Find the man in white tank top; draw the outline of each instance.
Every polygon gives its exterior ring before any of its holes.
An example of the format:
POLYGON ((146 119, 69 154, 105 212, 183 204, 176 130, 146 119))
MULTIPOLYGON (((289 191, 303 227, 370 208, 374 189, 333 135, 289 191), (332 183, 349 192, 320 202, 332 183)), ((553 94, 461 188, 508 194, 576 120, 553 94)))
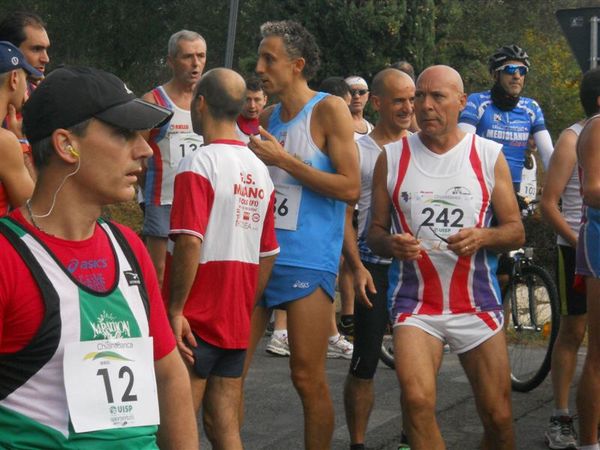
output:
POLYGON ((358 204, 358 237, 355 229, 347 223, 345 231, 352 239, 346 238, 345 247, 346 262, 353 272, 358 288, 354 301, 354 352, 344 387, 344 401, 347 423, 351 441, 351 450, 363 450, 369 417, 374 403, 374 378, 379 359, 384 331, 388 325, 387 300, 388 271, 391 261, 374 254, 366 245, 366 233, 370 222, 371 190, 374 166, 385 145, 397 141, 410 134, 408 130, 414 116, 413 106, 415 89, 414 81, 407 74, 392 68, 387 68, 375 75, 372 84, 372 95, 370 100, 374 109, 378 112, 379 118, 373 132, 357 141, 359 150, 361 179, 361 194, 358 204))
POLYGON ((394 354, 402 395, 403 420, 410 445, 414 449, 445 449, 435 416, 437 374, 442 361, 444 343, 448 343, 451 350, 457 352, 471 385, 484 428, 483 449, 514 449, 511 411, 509 363, 503 329, 499 289, 495 275, 496 252, 518 247, 524 240, 524 232, 512 186, 509 170, 499 145, 460 130, 457 125, 459 115, 466 102, 462 80, 458 72, 447 66, 434 66, 425 70, 417 81, 414 105, 420 132, 399 142, 386 145, 376 164, 373 179, 372 221, 367 241, 371 249, 380 256, 393 258, 389 291, 394 328, 394 354), (492 204, 497 215, 499 225, 490 227, 492 204), (390 233, 393 217, 395 234, 390 233))
POLYGON ((142 98, 147 101, 167 108, 175 112, 171 121, 162 127, 151 131, 145 135, 153 151, 153 155, 147 162, 144 181, 140 183, 144 190, 145 211, 143 232, 148 250, 156 269, 159 282, 162 286, 169 228, 169 218, 173 195, 173 183, 178 164, 185 155, 194 151, 202 145, 202 137, 193 133, 190 115, 190 107, 194 87, 202 75, 206 61, 206 42, 200 34, 186 30, 180 30, 169 38, 167 63, 172 72, 172 78, 164 84, 145 94, 142 98))
POLYGON ((348 76, 345 80, 350 89, 351 99, 349 107, 352 115, 354 130, 354 139, 357 140, 368 134, 373 129, 373 125, 369 121, 364 118, 364 110, 369 98, 369 88, 367 83, 361 76, 348 76))
POLYGON ((558 336, 554 345, 551 360, 551 373, 554 397, 554 408, 545 437, 546 442, 551 449, 576 448, 577 438, 573 423, 573 417, 569 409, 569 391, 576 367, 578 351, 586 330, 587 321, 585 295, 575 290, 573 286, 575 274, 575 259, 581 216, 581 208, 582 204, 578 171, 576 147, 578 137, 584 121, 574 124, 562 132, 557 142, 548 167, 540 205, 544 217, 554 229, 557 235, 557 284, 559 288, 561 318, 558 336))

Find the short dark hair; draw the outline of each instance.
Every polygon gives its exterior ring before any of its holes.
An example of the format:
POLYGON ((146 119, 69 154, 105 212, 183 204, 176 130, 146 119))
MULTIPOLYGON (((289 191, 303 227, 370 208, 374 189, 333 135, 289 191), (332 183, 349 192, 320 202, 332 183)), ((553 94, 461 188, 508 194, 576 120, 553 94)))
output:
POLYGON ((218 120, 236 120, 241 113, 245 102, 245 89, 241 90, 237 98, 232 95, 231 89, 227 89, 222 77, 218 74, 221 69, 213 69, 203 75, 197 85, 195 97, 203 96, 207 104, 209 110, 212 117, 218 120))
POLYGON ((305 64, 302 74, 307 81, 311 80, 316 74, 320 66, 320 50, 313 35, 309 32, 302 25, 295 21, 288 20, 282 21, 271 21, 263 23, 260 28, 262 38, 266 38, 272 36, 280 37, 283 41, 286 50, 290 58, 304 58, 305 64))
MULTIPOLYGON (((52 134, 42 139, 31 144, 32 155, 35 168, 39 171, 48 165, 51 157, 55 152, 54 146, 52 140, 52 134)), ((86 119, 86 120, 66 129, 71 132, 71 133, 79 137, 84 137, 90 124, 92 119, 86 119)))
POLYGON ((598 99, 600 96, 600 67, 587 71, 583 76, 580 88, 580 100, 586 115, 586 117, 591 117, 599 112, 598 99))
POLYGON ((25 41, 27 37, 24 30, 26 26, 32 26, 38 28, 44 28, 47 26, 38 15, 34 13, 22 11, 18 11, 10 14, 3 19, 0 23, 0 41, 7 41, 18 47, 25 41))
POLYGON ((404 60, 400 60, 390 65, 390 67, 401 71, 407 74, 415 81, 416 76, 414 68, 409 62, 404 60))
POLYGON ((245 80, 246 82, 246 86, 247 90, 253 92, 257 92, 264 91, 263 84, 261 80, 259 78, 255 77, 250 77, 245 80))
POLYGON ((350 94, 350 89, 348 85, 345 81, 343 77, 333 76, 334 77, 329 77, 322 81, 319 87, 319 91, 328 93, 342 98, 350 94))

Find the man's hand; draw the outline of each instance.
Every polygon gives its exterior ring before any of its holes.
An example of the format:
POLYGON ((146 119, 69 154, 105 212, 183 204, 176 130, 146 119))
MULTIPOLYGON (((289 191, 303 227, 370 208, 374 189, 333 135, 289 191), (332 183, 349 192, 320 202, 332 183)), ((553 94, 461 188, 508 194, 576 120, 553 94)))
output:
POLYGON ((367 290, 372 294, 376 294, 377 292, 371 275, 369 271, 361 264, 353 273, 353 279, 355 295, 355 298, 359 300, 363 305, 369 308, 373 306, 369 299, 367 294, 367 290))
POLYGON ((486 231, 481 228, 463 228, 457 233, 448 237, 447 244, 448 242, 448 249, 452 251, 459 256, 467 256, 475 253, 484 246, 484 235, 486 231))
POLYGON ((7 129, 13 133, 18 139, 23 139, 24 137, 22 130, 22 117, 18 117, 16 109, 12 104, 8 104, 8 112, 6 117, 7 129))
POLYGON ((250 136, 250 141, 248 146, 257 156, 262 161, 267 165, 271 165, 278 166, 281 162, 288 154, 282 146, 276 139, 276 138, 261 126, 259 126, 259 131, 260 135, 263 139, 257 136, 250 136))
POLYGON ((196 347, 197 343, 186 318, 181 314, 170 317, 170 323, 175 336, 178 348, 183 358, 187 363, 192 364, 194 363, 193 353, 189 347, 196 347))
POLYGON ((388 237, 389 248, 393 257, 402 260, 410 261, 420 259, 422 249, 420 246, 419 242, 412 234, 406 233, 394 234, 388 237))

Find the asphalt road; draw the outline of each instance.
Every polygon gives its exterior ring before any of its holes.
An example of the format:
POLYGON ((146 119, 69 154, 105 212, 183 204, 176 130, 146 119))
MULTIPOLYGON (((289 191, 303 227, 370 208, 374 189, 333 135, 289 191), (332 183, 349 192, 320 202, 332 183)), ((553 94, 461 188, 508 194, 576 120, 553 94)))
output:
MULTIPOLYGON (((303 423, 301 405, 289 378, 288 358, 274 357, 264 353, 264 346, 268 338, 264 338, 256 355, 246 386, 246 419, 242 432, 242 439, 247 450, 294 450, 303 448, 303 423)), ((479 422, 469 384, 455 355, 445 355, 438 382, 438 419, 448 450, 466 450, 477 449, 482 435, 482 428, 479 422)), ((394 371, 381 364, 375 379, 376 401, 370 421, 366 444, 368 449, 396 450, 400 432, 401 416, 399 404, 399 390, 394 371)), ((550 381, 548 377, 540 386, 530 393, 513 393, 513 412, 517 445, 517 449, 528 450, 546 449, 543 437, 552 407, 552 395, 550 381)), ((342 393, 343 384, 348 368, 348 360, 331 360, 327 363, 331 393, 334 403, 336 417, 332 450, 348 450, 349 439, 344 417, 342 393)), ((203 449, 211 448, 203 436, 201 442, 203 449)), ((583 361, 584 353, 580 352, 579 367, 583 361)))

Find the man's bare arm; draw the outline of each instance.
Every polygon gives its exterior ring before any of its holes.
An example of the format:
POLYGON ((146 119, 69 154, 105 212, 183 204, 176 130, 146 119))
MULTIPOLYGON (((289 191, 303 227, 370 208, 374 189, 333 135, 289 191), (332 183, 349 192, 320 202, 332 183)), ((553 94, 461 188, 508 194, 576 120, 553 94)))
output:
POLYGON ((6 191, 10 205, 14 208, 23 205, 28 198, 33 194, 34 183, 26 167, 20 144, 17 138, 11 132, 4 130, 0 130, 0 157, 1 161, 0 168, 0 179, 6 191))
POLYGON ((255 297, 255 304, 261 299, 265 288, 269 280, 274 264, 277 255, 269 255, 271 256, 260 257, 259 262, 259 267, 258 280, 256 292, 255 297))
POLYGON ((196 418, 193 407, 189 375, 178 351, 175 349, 166 356, 155 362, 155 369, 157 384, 160 415, 160 425, 158 431, 158 443, 161 450, 195 450, 199 448, 196 418))
MULTIPOLYGON (((257 137, 251 136, 249 146, 265 164, 277 166, 287 172, 307 187, 325 196, 348 202, 355 202, 360 194, 360 181, 357 152, 353 137, 352 121, 348 108, 340 98, 332 96, 320 101, 313 113, 313 119, 316 133, 322 136, 326 151, 336 172, 332 173, 323 172, 308 165, 293 156, 293 149, 289 149, 290 154, 278 143, 276 139, 261 126, 259 130, 263 140, 257 137)), ((313 136, 317 144, 318 139, 313 136)), ((270 114, 270 109, 265 115, 270 114)))
POLYGON ((187 234, 179 234, 176 239, 172 257, 172 262, 170 272, 168 316, 174 332, 178 348, 186 360, 191 363, 193 362, 193 355, 188 345, 196 346, 196 341, 192 333, 189 325, 183 314, 183 310, 188 296, 196 276, 202 243, 198 237, 187 234))
POLYGON ((559 206, 560 198, 568 182, 577 163, 576 147, 577 135, 571 130, 566 129, 562 132, 558 140, 550 161, 548 169, 545 178, 545 183, 542 194, 540 205, 543 216, 547 220, 557 233, 575 247, 577 242, 578 236, 573 232, 560 211, 559 206))
POLYGON ((377 254, 383 257, 393 257, 402 260, 415 260, 421 258, 421 249, 418 242, 411 233, 393 234, 390 233, 392 204, 387 189, 387 173, 388 173, 386 152, 384 149, 379 156, 376 163, 373 176, 371 215, 371 225, 368 232, 367 242, 371 249, 377 254))
POLYGON ((353 283, 355 291, 355 296, 366 306, 370 308, 372 304, 368 298, 366 290, 372 293, 376 293, 376 291, 373 280, 369 272, 362 263, 357 243, 357 234, 352 223, 355 209, 353 205, 347 205, 344 228, 344 234, 342 252, 344 256, 345 262, 350 268, 353 274, 353 283))

